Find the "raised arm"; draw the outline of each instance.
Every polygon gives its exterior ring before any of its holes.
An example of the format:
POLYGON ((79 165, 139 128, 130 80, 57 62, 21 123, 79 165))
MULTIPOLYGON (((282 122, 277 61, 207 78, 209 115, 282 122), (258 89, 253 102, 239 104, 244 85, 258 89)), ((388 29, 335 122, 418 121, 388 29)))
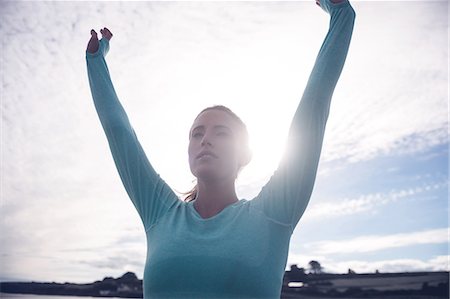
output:
POLYGON ((302 98, 293 118, 289 131, 286 151, 278 168, 265 186, 252 202, 253 205, 264 212, 266 216, 279 223, 291 226, 292 231, 304 212, 309 201, 313 189, 325 131, 332 95, 344 65, 349 47, 355 18, 355 13, 348 0, 344 0, 335 3, 330 0, 317 1, 319 6, 331 16, 329 30, 321 47, 308 81, 302 98))
POLYGON ((140 144, 125 112, 117 96, 113 86, 105 59, 109 49, 109 41, 113 35, 105 27, 102 31, 102 39, 98 41, 96 32, 91 30, 91 37, 86 52, 87 69, 90 87, 95 106, 110 147, 111 152, 121 179, 128 194, 139 214, 146 230, 152 226, 157 220, 173 206, 179 202, 177 196, 155 171, 149 162, 140 144))

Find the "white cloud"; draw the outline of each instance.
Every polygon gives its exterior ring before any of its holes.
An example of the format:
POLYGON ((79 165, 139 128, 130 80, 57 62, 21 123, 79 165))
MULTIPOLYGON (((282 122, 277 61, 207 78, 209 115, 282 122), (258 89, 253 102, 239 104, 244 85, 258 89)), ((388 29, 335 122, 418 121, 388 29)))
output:
MULTIPOLYGON (((145 238, 140 221, 120 182, 90 96, 85 67, 84 52, 90 29, 109 26, 115 35, 107 61, 120 98, 152 163, 172 187, 183 190, 192 184, 186 161, 186 137, 190 123, 200 109, 214 103, 222 103, 234 108, 248 123, 254 145, 255 159, 242 175, 243 193, 253 194, 273 171, 282 151, 284 137, 328 25, 327 16, 311 2, 274 3, 220 2, 215 3, 189 2, 181 4, 174 2, 97 3, 93 2, 1 2, 2 73, 1 82, 2 134, 0 258, 1 276, 53 280, 55 275, 65 280, 90 281, 104 275, 94 266, 115 265, 119 272, 128 266, 136 267, 145 250, 142 242, 145 238), (136 231, 141 241, 116 243, 128 230, 136 231), (105 247, 109 252, 103 260, 97 257, 105 247), (90 272, 80 260, 93 264, 90 272), (127 261, 127 254, 139 257, 127 261), (80 248, 75 254, 67 249, 80 248)), ((448 53, 440 49, 448 29, 439 27, 447 18, 441 4, 414 4, 405 9, 405 4, 355 4, 358 15, 351 51, 336 92, 324 147, 324 160, 367 159, 404 150, 417 151, 445 141, 446 107, 442 100, 446 95, 441 84, 447 79, 442 69, 448 53)), ((351 208, 364 209, 377 201, 377 195, 349 201, 337 210, 343 213, 351 208)), ((385 201, 393 200, 393 195, 383 194, 385 201)))
POLYGON ((337 217, 351 215, 369 211, 374 212, 378 208, 384 205, 401 200, 412 198, 415 195, 432 190, 441 189, 439 188, 447 187, 448 184, 446 180, 445 182, 438 182, 401 190, 392 190, 386 193, 380 193, 365 194, 353 199, 346 198, 342 199, 336 198, 330 201, 315 203, 311 203, 311 205, 306 212, 303 220, 319 220, 324 218, 322 217, 337 217))
POLYGON ((447 130, 448 70, 443 61, 448 61, 447 32, 447 3, 437 2, 431 5, 413 2, 404 3, 386 2, 380 3, 355 3, 357 17, 351 50, 341 80, 338 84, 331 110, 329 123, 324 144, 323 161, 342 159, 352 161, 369 160, 381 155, 387 155, 417 152, 447 142, 447 130), (386 29, 379 28, 380 21, 386 29), (406 6, 409 13, 403 13, 406 6))
POLYGON ((430 271, 449 271, 449 258, 448 254, 443 256, 437 256, 428 260, 412 259, 404 259, 384 260, 368 262, 355 260, 343 261, 327 264, 327 269, 331 272, 342 273, 346 273, 349 268, 359 273, 374 273, 377 269, 381 272, 407 272, 430 271))
POLYGON ((357 237, 352 239, 332 240, 328 240, 308 243, 304 245, 309 251, 322 255, 335 254, 345 254, 371 252, 379 251, 387 249, 424 244, 439 244, 448 243, 449 239, 449 229, 447 228, 408 233, 404 233, 385 235, 372 235, 357 237))

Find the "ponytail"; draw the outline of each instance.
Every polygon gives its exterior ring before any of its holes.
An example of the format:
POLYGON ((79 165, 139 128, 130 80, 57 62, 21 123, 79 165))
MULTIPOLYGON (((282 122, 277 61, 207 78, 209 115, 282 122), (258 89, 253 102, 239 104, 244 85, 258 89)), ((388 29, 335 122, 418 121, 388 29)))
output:
POLYGON ((194 201, 197 195, 198 190, 197 189, 197 183, 191 190, 185 193, 182 194, 187 196, 184 199, 185 202, 189 202, 194 201))

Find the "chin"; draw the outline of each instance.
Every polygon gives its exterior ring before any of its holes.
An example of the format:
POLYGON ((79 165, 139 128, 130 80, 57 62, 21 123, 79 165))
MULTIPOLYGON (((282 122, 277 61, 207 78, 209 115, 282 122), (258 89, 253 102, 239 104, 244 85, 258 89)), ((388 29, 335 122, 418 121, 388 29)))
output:
POLYGON ((217 172, 212 169, 208 167, 198 167, 193 173, 196 178, 202 180, 206 180, 217 179, 218 177, 218 176, 217 172))

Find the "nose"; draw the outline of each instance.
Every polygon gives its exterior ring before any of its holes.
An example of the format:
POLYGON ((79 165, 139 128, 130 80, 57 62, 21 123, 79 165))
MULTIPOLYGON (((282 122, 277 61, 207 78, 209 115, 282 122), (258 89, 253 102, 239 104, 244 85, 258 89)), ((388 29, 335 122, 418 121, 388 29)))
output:
POLYGON ((203 146, 207 145, 212 146, 212 143, 210 141, 209 135, 205 133, 203 136, 202 140, 201 141, 201 145, 203 146))

